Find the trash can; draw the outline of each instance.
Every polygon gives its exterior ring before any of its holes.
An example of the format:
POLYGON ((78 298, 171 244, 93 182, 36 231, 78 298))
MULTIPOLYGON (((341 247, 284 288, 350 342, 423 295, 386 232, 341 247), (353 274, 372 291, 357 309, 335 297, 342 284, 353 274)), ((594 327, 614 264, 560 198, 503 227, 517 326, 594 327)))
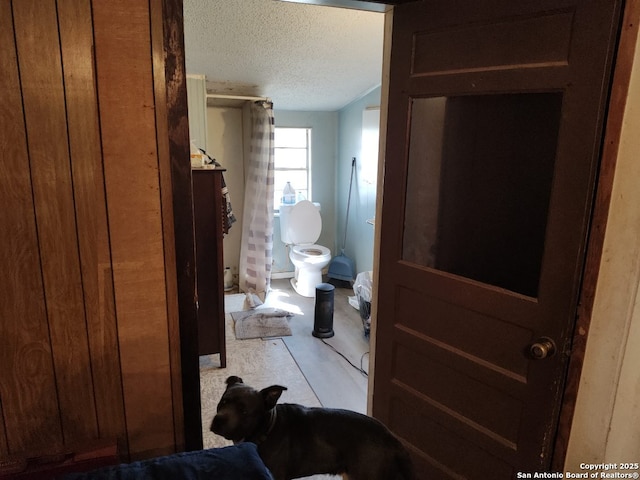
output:
POLYGON ((312 335, 318 338, 328 338, 334 336, 333 325, 334 301, 334 292, 335 288, 333 285, 326 283, 322 283, 316 286, 315 312, 314 315, 314 327, 312 335))
POLYGON ((367 272, 362 272, 357 275, 353 288, 357 298, 359 313, 363 324, 365 337, 369 337, 370 333, 371 323, 370 317, 371 313, 372 285, 373 287, 372 273, 374 272, 369 271, 367 272))

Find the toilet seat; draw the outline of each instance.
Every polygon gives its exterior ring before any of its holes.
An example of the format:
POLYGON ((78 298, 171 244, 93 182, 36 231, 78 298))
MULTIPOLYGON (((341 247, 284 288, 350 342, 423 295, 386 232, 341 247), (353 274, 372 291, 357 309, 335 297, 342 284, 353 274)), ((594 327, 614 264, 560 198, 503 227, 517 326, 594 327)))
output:
POLYGON ((295 253, 311 257, 323 257, 331 254, 330 249, 321 245, 313 244, 305 244, 301 245, 293 245, 292 249, 295 253))
POLYGON ((311 202, 307 200, 302 200, 294 205, 289 214, 288 227, 288 235, 293 245, 314 244, 318 239, 320 235, 322 227, 322 222, 320 214, 317 207, 311 202))

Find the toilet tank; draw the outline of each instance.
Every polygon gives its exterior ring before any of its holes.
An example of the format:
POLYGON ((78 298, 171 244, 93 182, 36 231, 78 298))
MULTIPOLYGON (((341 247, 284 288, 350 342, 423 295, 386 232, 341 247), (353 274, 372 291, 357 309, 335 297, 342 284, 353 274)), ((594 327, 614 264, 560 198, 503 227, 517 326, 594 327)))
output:
POLYGON ((281 204, 279 207, 279 211, 280 231, 281 241, 286 244, 290 244, 291 242, 288 232, 288 225, 289 215, 293 205, 289 204, 281 204))
MULTIPOLYGON (((286 244, 291 244, 293 243, 290 237, 288 228, 289 222, 289 216, 292 209, 295 205, 287 204, 281 204, 279 207, 280 231, 281 241, 286 244)), ((317 202, 313 202, 319 212, 321 209, 321 204, 317 202)))

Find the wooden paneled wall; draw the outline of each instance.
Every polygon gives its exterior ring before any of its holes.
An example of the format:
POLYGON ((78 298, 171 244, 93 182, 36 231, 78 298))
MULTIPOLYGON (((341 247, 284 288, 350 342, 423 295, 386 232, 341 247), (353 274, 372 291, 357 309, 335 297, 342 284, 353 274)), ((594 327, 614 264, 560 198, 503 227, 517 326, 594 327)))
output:
POLYGON ((132 459, 171 453, 184 448, 172 208, 168 172, 170 166, 164 92, 161 2, 145 0, 0 0, 0 261, 0 456, 49 453, 97 438, 116 438, 132 459))

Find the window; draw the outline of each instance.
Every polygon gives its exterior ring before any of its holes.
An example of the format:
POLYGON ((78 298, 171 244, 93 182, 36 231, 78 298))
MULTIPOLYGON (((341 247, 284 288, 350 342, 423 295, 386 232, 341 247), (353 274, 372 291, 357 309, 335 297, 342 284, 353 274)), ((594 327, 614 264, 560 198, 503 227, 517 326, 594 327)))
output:
POLYGON ((276 127, 274 139, 274 209, 277 210, 282 202, 283 190, 289 181, 296 192, 296 200, 307 199, 311 200, 310 183, 310 146, 311 128, 286 128, 276 127))

